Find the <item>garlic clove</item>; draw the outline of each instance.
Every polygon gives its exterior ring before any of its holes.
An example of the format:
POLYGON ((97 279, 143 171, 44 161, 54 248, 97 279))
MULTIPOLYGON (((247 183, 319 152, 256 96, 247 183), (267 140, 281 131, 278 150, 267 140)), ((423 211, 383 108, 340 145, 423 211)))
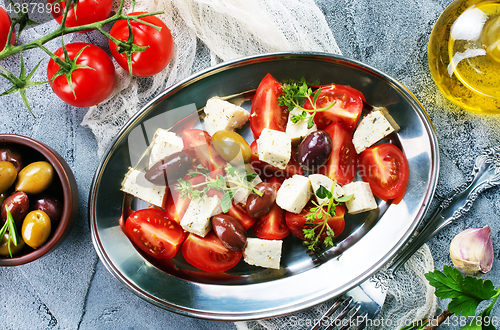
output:
POLYGON ((464 275, 481 276, 487 273, 491 270, 494 259, 494 255, 492 242, 490 234, 492 229, 488 226, 481 228, 473 228, 465 230, 458 234, 452 241, 450 245, 450 256, 455 267, 464 275))

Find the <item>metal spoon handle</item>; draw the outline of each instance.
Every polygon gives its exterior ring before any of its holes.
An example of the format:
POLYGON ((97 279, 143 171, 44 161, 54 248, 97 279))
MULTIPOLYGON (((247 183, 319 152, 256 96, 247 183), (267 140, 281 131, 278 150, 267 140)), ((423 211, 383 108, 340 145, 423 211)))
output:
POLYGON ((458 187, 444 200, 423 229, 398 255, 393 261, 389 269, 395 272, 429 239, 446 226, 451 223, 460 218, 469 211, 473 203, 483 191, 500 184, 500 145, 486 150, 480 154, 476 160, 472 172, 465 183, 458 187))

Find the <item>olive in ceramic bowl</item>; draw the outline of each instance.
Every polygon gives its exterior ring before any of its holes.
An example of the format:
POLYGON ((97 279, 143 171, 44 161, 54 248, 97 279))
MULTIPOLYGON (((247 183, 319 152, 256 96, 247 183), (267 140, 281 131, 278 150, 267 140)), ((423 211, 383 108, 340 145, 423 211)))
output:
MULTIPOLYGON (((25 264, 37 259, 52 251, 63 242, 70 232, 74 224, 78 207, 78 191, 77 184, 71 169, 63 158, 55 151, 46 145, 30 138, 18 135, 10 134, 0 134, 0 159, 13 162, 15 157, 22 166, 20 172, 30 164, 40 162, 46 162, 41 167, 45 172, 52 167, 50 180, 44 179, 43 190, 47 193, 53 194, 58 197, 61 205, 56 208, 62 209, 59 222, 54 222, 48 232, 47 227, 39 232, 45 235, 49 233, 46 241, 35 249, 27 245, 21 248, 14 257, 6 256, 0 256, 0 266, 13 266, 25 264), (11 159, 5 159, 7 154, 11 159), (17 152, 14 157, 13 149, 17 152), (10 149, 10 153, 3 152, 10 149)), ((41 189, 34 187, 34 189, 22 188, 30 191, 19 190, 35 201, 41 189)), ((16 227, 18 235, 21 238, 22 226, 17 223, 16 227)), ((19 173, 18 178, 9 191, 13 191, 19 180, 19 173)), ((5 196, 4 205, 9 196, 5 196)), ((33 246, 39 245, 34 242, 33 246)))

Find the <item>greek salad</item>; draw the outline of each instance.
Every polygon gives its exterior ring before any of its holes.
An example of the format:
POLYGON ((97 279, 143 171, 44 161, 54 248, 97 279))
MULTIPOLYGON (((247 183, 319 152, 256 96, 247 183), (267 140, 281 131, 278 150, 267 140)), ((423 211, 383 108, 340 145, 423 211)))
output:
POLYGON ((209 272, 224 272, 234 267, 242 258, 246 264, 279 270, 284 239, 291 234, 299 238, 311 253, 334 246, 345 225, 344 215, 370 211, 378 208, 375 197, 398 204, 404 196, 409 174, 408 162, 403 152, 394 144, 380 141, 400 129, 386 109, 369 106, 361 92, 349 86, 333 84, 325 85, 310 85, 304 80, 279 82, 269 73, 261 81, 252 99, 251 111, 217 97, 209 99, 204 109, 204 129, 187 128, 179 135, 166 128, 158 128, 151 142, 147 170, 130 168, 122 183, 122 191, 148 203, 150 207, 132 212, 125 221, 125 233, 136 248, 154 258, 169 259, 181 253, 185 260, 194 267, 209 272), (249 125, 254 141, 248 141, 238 132, 249 125), (355 176, 363 179, 355 182, 355 176))

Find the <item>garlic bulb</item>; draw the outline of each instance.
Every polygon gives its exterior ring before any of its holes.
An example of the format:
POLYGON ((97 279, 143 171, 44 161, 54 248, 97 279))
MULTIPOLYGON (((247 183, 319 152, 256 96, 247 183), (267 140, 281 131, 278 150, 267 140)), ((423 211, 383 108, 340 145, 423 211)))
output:
POLYGON ((488 226, 481 228, 474 228, 468 229, 458 234, 452 241, 450 247, 450 256, 455 267, 464 275, 481 276, 485 274, 491 270, 494 258, 493 246, 490 234, 492 229, 488 226))

